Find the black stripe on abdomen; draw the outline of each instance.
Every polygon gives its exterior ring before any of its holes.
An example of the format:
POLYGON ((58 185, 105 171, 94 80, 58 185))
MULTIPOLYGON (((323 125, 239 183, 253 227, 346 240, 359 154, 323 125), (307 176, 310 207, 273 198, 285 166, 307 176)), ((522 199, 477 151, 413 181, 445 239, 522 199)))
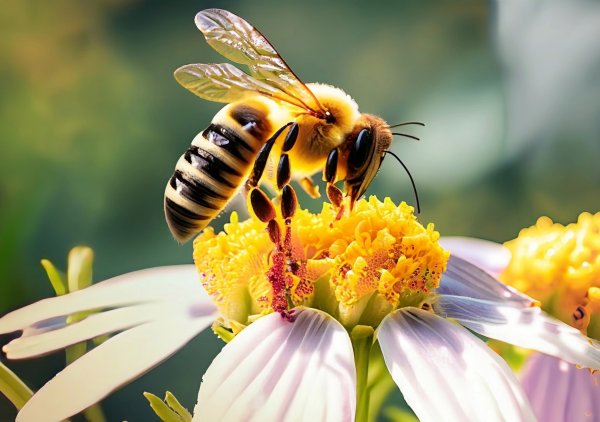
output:
POLYGON ((217 182, 224 184, 231 188, 237 188, 243 176, 244 175, 227 164, 225 162, 208 151, 203 150, 196 146, 192 145, 184 155, 185 160, 202 173, 208 175, 217 182))
POLYGON ((223 126, 223 125, 211 123, 208 127, 202 134, 205 139, 214 144, 220 147, 231 155, 243 161, 248 165, 250 164, 250 159, 254 158, 258 152, 241 137, 231 130, 223 126))
POLYGON ((200 180, 196 180, 178 170, 176 170, 170 181, 170 183, 177 193, 187 199, 201 206, 219 211, 224 205, 223 201, 227 201, 231 198, 224 196, 216 192, 207 184, 203 184, 200 180))

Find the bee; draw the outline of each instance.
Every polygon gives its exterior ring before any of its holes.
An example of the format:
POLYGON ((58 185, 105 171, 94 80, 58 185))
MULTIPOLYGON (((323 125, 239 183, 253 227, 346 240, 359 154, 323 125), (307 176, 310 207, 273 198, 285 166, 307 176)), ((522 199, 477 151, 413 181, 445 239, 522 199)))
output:
POLYGON ((185 65, 174 71, 175 78, 182 86, 203 99, 227 104, 215 116, 208 127, 194 138, 191 145, 178 161, 173 175, 167 184, 164 200, 165 215, 170 231, 179 242, 185 242, 201 231, 220 213, 238 190, 245 188, 250 210, 262 221, 268 223, 270 236, 275 243, 280 237, 274 206, 258 185, 264 181, 281 194, 281 212, 284 219, 290 219, 295 211, 297 202, 295 191, 290 184, 292 177, 313 198, 320 197, 319 190, 310 177, 322 170, 328 198, 341 216, 344 194, 349 197, 350 208, 365 191, 375 176, 392 141, 391 127, 380 117, 359 112, 356 102, 341 89, 328 85, 316 83, 304 84, 289 67, 272 45, 257 29, 240 17, 222 9, 207 9, 196 14, 195 22, 210 46, 228 60, 248 67, 248 74, 230 63, 185 65), (334 184, 339 181, 345 182, 343 192, 334 184))

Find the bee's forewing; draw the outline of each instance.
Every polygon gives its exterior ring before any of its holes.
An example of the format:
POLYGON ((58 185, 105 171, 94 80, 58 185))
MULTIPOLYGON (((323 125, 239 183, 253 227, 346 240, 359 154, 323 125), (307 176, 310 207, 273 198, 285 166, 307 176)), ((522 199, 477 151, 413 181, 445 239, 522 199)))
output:
POLYGON ((248 66, 253 77, 264 82, 297 100, 301 107, 314 112, 323 111, 321 105, 310 90, 294 73, 267 39, 255 28, 245 20, 227 11, 219 9, 208 9, 198 13, 195 18, 196 25, 204 35, 208 43, 218 52, 225 57, 234 62, 248 66))

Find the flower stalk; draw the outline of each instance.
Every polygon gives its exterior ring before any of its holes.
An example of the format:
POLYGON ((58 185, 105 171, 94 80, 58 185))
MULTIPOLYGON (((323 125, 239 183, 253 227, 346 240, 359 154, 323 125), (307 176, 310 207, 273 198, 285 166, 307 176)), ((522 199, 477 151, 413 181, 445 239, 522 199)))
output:
POLYGON ((357 325, 351 330, 350 337, 353 348, 355 361, 357 380, 356 388, 357 398, 357 404, 355 422, 369 422, 370 393, 368 387, 369 375, 369 371, 370 353, 373 345, 374 337, 374 329, 369 326, 357 325))

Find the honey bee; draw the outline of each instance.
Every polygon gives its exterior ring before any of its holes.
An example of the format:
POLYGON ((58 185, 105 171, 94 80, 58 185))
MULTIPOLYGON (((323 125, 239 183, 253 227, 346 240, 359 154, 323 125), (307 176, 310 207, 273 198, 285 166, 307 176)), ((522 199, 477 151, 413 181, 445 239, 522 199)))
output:
POLYGON ((166 187, 164 205, 166 219, 171 232, 179 242, 185 242, 201 231, 222 211, 233 196, 243 187, 247 190, 249 209, 260 219, 269 224, 269 233, 274 241, 279 240, 279 229, 275 221, 275 209, 268 197, 259 187, 259 183, 265 182, 281 194, 281 212, 285 219, 290 219, 296 208, 296 193, 289 183, 293 177, 313 199, 321 195, 310 177, 322 170, 328 198, 341 215, 344 194, 350 197, 350 208, 365 191, 375 176, 392 141, 391 127, 380 117, 359 112, 356 102, 339 88, 319 83, 303 84, 265 37, 245 20, 225 10, 207 9, 196 14, 195 22, 211 47, 231 61, 248 67, 248 74, 230 63, 212 64, 190 64, 175 70, 175 78, 182 86, 203 99, 227 104, 217 113, 208 127, 194 138, 191 145, 178 161, 174 173, 166 187), (336 181, 344 181, 344 192, 335 185, 336 181))

